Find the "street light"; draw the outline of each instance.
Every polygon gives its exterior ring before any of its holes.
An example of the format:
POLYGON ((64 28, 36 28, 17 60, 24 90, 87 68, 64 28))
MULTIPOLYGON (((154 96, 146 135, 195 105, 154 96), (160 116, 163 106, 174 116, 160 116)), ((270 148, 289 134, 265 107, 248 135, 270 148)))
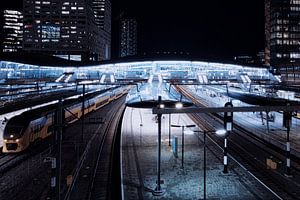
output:
POLYGON ((171 127, 181 127, 182 129, 182 157, 181 164, 181 168, 184 169, 184 130, 185 126, 187 128, 195 127, 195 125, 171 125, 171 127))
MULTIPOLYGON (((155 196, 162 196, 165 192, 165 190, 161 188, 161 179, 160 175, 161 165, 161 120, 162 114, 157 114, 158 126, 158 148, 157 169, 157 177, 156 186, 152 193, 155 196)), ((164 108, 164 104, 160 103, 162 102, 162 99, 160 95, 158 98, 158 108, 164 108)))
POLYGON ((169 146, 171 146, 171 113, 169 113, 169 146))
POLYGON ((203 133, 203 140, 204 144, 203 159, 204 159, 203 166, 203 199, 206 200, 206 134, 209 133, 216 133, 217 135, 221 135, 226 134, 226 130, 222 130, 212 131, 202 130, 204 131, 195 131, 193 132, 198 132, 203 133))

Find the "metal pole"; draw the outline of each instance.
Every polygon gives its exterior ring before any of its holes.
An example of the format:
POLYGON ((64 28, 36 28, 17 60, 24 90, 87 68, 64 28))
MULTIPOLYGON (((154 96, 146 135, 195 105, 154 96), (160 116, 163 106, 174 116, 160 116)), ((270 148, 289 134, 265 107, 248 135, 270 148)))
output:
POLYGON ((203 193, 204 191, 204 195, 203 199, 206 200, 206 131, 202 132, 204 133, 204 167, 203 169, 204 173, 203 171, 204 179, 204 188, 203 193))
POLYGON ((85 107, 85 86, 83 83, 83 89, 82 93, 83 91, 82 102, 82 114, 81 118, 82 124, 81 137, 81 141, 83 145, 84 142, 84 119, 85 113, 84 115, 85 111, 84 113, 85 107))
POLYGON ((181 164, 181 168, 184 169, 184 126, 182 126, 182 158, 181 162, 182 160, 181 164))
MULTIPOLYGON (((156 187, 154 191, 151 193, 155 196, 160 196, 164 194, 164 192, 161 188, 161 179, 160 174, 161 150, 161 120, 162 114, 157 114, 158 120, 158 151, 157 168, 157 178, 156 187)), ((158 108, 161 102, 161 96, 159 96, 158 99, 158 108)))
POLYGON ((160 182, 161 182, 160 179, 161 179, 160 176, 160 169, 161 165, 160 167, 161 162, 160 164, 161 160, 161 114, 158 114, 158 129, 159 129, 158 133, 159 131, 158 136, 158 165, 157 167, 158 171, 157 186, 159 191, 161 189, 160 182))
POLYGON ((269 132, 269 112, 266 112, 266 117, 267 131, 267 135, 269 132))
POLYGON ((290 143, 289 139, 290 127, 288 122, 287 127, 287 139, 286 148, 287 154, 287 158, 286 167, 287 165, 286 170, 286 175, 289 176, 291 175, 290 166, 291 166, 290 157, 290 143))
POLYGON ((224 168, 223 173, 228 173, 228 169, 227 154, 227 135, 230 133, 226 134, 224 141, 224 158, 223 162, 224 164, 224 168))
POLYGON ((61 170, 61 145, 62 137, 63 115, 63 105, 62 100, 59 100, 59 103, 56 118, 57 129, 56 132, 56 157, 52 159, 52 170, 56 169, 55 170, 55 174, 56 174, 55 178, 52 177, 51 182, 51 186, 53 187, 54 185, 55 189, 55 198, 56 200, 60 200, 60 188, 61 170))
POLYGON ((169 115, 169 146, 171 146, 171 112, 169 115))
POLYGON ((55 157, 51 157, 51 186, 50 184, 51 189, 51 193, 52 199, 55 199, 56 197, 56 159, 55 157))

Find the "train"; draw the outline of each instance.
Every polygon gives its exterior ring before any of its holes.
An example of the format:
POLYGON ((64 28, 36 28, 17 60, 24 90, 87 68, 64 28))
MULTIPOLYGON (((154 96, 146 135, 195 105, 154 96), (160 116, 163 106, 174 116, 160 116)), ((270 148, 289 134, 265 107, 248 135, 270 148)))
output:
MULTIPOLYGON (((6 125, 3 132, 3 146, 2 153, 14 153, 21 152, 27 149, 30 145, 46 138, 54 132, 55 128, 54 122, 55 118, 55 112, 57 105, 52 105, 49 107, 44 108, 44 107, 28 111, 21 114, 13 117, 7 121, 6 125)), ((107 91, 104 93, 93 96, 88 94, 84 104, 84 114, 87 114, 100 108, 128 93, 130 88, 128 86, 124 87, 119 87, 115 89, 107 91)), ((64 122, 66 125, 74 122, 81 118, 82 114, 82 102, 78 101, 78 99, 73 99, 71 100, 66 100, 64 107, 64 122)))

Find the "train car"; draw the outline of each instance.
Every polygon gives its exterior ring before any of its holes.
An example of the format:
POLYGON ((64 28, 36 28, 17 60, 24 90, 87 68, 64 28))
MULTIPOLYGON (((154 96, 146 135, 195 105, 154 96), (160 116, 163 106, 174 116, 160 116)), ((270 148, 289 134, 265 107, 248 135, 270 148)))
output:
MULTIPOLYGON (((3 153, 14 153, 23 151, 30 146, 30 144, 43 139, 47 137, 53 133, 54 129, 54 125, 55 105, 50 108, 40 108, 36 110, 31 110, 23 113, 8 120, 3 132, 3 153)), ((119 88, 115 90, 106 92, 102 94, 92 97, 86 100, 84 104, 84 114, 87 114, 100 108, 106 105, 112 101, 120 97, 128 92, 128 88, 127 87, 123 88, 119 88)), ((81 118, 82 114, 82 103, 77 101, 69 105, 65 106, 65 110, 64 115, 65 119, 65 123, 69 124, 74 122, 81 118)))
POLYGON ((3 152, 18 152, 22 151, 27 148, 29 144, 37 140, 45 138, 51 134, 53 129, 52 127, 54 116, 53 112, 47 114, 43 116, 39 115, 35 115, 31 112, 26 112, 22 114, 14 117, 9 120, 6 125, 3 134, 3 152))

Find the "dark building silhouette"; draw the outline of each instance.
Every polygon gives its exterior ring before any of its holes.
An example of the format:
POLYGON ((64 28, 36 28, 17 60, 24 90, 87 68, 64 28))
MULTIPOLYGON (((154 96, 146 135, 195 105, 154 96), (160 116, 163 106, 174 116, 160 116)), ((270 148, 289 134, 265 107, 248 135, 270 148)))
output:
POLYGON ((137 22, 135 19, 131 19, 121 18, 120 23, 120 36, 119 55, 121 57, 133 56, 137 55, 137 22))
POLYGON ((266 38, 265 59, 266 65, 270 65, 280 71, 285 81, 295 81, 300 80, 300 0, 265 0, 265 34, 266 38))

